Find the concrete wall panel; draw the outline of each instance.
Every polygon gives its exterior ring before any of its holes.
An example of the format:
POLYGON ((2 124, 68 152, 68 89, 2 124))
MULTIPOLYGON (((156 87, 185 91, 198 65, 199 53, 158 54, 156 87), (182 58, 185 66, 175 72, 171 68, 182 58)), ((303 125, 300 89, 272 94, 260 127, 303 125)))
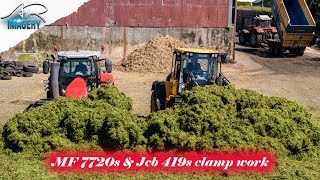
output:
POLYGON ((191 47, 197 48, 199 47, 212 48, 227 52, 228 52, 232 58, 233 40, 233 29, 219 28, 152 28, 136 27, 138 28, 130 27, 95 27, 73 26, 66 27, 56 26, 47 26, 41 29, 42 33, 49 35, 49 34, 61 37, 62 40, 61 49, 66 50, 84 49, 91 50, 99 50, 101 45, 104 44, 106 48, 103 56, 110 58, 115 64, 119 64, 124 57, 136 49, 143 46, 153 38, 165 35, 169 35, 186 43, 191 47))

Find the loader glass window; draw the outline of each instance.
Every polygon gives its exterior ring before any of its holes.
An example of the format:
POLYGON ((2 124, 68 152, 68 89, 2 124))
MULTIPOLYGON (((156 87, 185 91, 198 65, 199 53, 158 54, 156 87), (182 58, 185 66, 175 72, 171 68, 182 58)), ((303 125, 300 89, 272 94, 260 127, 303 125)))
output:
POLYGON ((191 75, 192 76, 196 79, 199 84, 203 85, 207 84, 207 82, 211 79, 212 73, 211 74, 212 66, 212 60, 204 59, 195 59, 189 58, 191 59, 188 59, 186 64, 185 67, 191 75), (192 64, 197 67, 197 70, 193 70, 190 68, 192 65, 192 64))

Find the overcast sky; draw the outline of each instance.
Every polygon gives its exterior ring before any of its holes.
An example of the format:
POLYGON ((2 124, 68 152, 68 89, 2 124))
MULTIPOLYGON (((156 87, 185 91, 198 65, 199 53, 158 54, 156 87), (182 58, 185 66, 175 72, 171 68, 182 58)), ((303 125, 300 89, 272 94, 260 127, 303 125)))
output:
MULTIPOLYGON (((89 0, 0 0, 0 18, 8 15, 22 3, 26 6, 30 4, 36 3, 40 3, 47 7, 48 11, 44 14, 40 16, 46 21, 46 24, 50 24, 60 18, 68 15, 75 11, 84 3, 89 0)), ((0 19, 0 52, 5 51, 14 46, 22 40, 27 39, 30 35, 37 30, 8 29, 7 24, 3 19, 0 19)), ((41 12, 43 8, 38 6, 34 6, 27 9, 27 11, 34 11, 41 12)), ((43 27, 44 25, 42 22, 40 27, 43 27)))

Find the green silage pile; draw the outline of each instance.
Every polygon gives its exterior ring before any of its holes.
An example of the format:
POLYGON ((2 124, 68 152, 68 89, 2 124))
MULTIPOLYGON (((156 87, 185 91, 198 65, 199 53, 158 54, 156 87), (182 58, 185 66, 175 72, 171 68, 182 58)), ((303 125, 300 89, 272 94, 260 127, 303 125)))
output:
POLYGON ((157 113, 151 114, 147 120, 149 124, 147 134, 149 141, 149 146, 156 147, 163 149, 170 148, 177 148, 197 150, 206 149, 262 149, 271 150, 280 156, 298 155, 307 152, 316 152, 320 144, 320 130, 312 122, 311 114, 298 104, 279 97, 270 97, 264 96, 256 92, 248 90, 237 90, 232 86, 225 87, 211 86, 213 87, 195 88, 191 91, 184 93, 183 97, 184 102, 175 107, 174 110, 170 109, 157 113))
POLYGON ((238 149, 250 150, 263 149, 272 151, 276 154, 279 163, 274 178, 284 177, 290 178, 295 177, 313 177, 313 173, 320 171, 320 128, 314 124, 315 120, 307 110, 295 102, 289 101, 283 98, 265 96, 253 91, 240 89, 236 90, 234 86, 220 87, 216 86, 196 88, 183 94, 183 102, 173 108, 151 114, 145 118, 141 118, 131 112, 133 102, 115 87, 106 86, 92 91, 88 97, 81 99, 59 98, 40 107, 33 109, 26 113, 20 113, 10 119, 1 130, 3 140, 0 144, 1 151, 26 152, 43 157, 44 153, 57 148, 70 149, 129 149, 140 148, 165 150, 170 149, 202 150, 219 149, 229 150, 238 149), (299 166, 305 162, 306 166, 299 166))
POLYGON ((5 124, 3 132, 3 138, 6 146, 16 152, 27 151, 35 151, 41 153, 47 152, 52 149, 61 148, 71 148, 77 145, 88 144, 105 148, 128 148, 146 144, 146 140, 142 134, 146 124, 144 120, 133 114, 128 111, 132 108, 132 104, 131 99, 127 97, 114 87, 107 86, 93 91, 87 98, 79 99, 63 98, 59 98, 40 107, 32 109, 26 113, 22 113, 18 114, 12 118, 5 124))

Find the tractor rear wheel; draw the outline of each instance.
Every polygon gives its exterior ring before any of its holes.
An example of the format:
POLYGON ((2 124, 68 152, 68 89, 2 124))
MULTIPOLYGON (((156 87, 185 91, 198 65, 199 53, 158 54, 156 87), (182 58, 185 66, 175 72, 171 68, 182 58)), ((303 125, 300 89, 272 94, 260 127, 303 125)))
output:
POLYGON ((258 47, 262 42, 262 35, 257 33, 254 29, 250 34, 250 40, 251 40, 250 42, 253 47, 258 47))
POLYGON ((247 43, 247 38, 244 36, 246 36, 244 32, 243 31, 240 33, 239 40, 240 44, 243 45, 247 43))

